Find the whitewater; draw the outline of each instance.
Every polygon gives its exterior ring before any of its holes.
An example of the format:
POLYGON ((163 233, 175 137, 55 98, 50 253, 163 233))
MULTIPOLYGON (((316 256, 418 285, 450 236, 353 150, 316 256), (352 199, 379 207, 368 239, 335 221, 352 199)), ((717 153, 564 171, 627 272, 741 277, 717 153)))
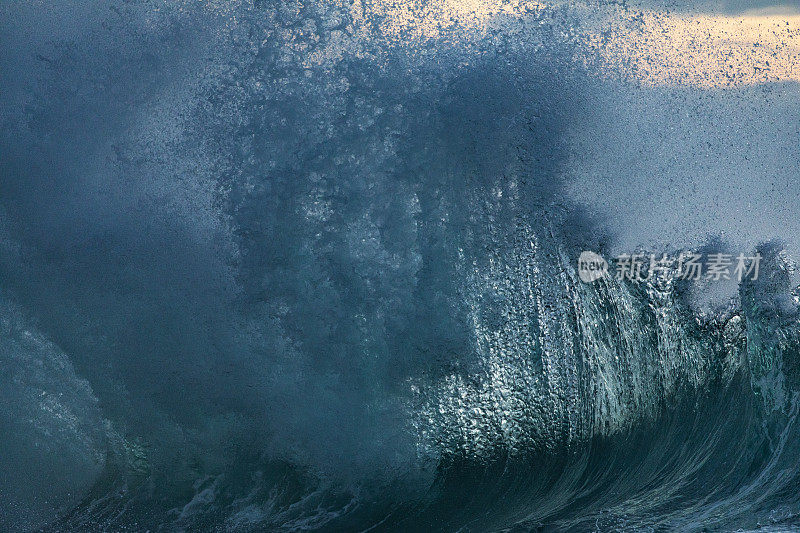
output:
POLYGON ((797 191, 800 165, 800 24, 795 12, 777 4, 756 14, 730 3, 341 0, 322 2, 135 0, 43 3, 8 0, 0 10, 0 531, 22 531, 796 531, 800 529, 800 286, 793 259, 800 250, 797 191), (586 251, 609 259, 622 253, 744 253, 762 258, 757 278, 689 281, 676 268, 643 280, 609 274, 587 282, 578 273, 578 258, 586 251))

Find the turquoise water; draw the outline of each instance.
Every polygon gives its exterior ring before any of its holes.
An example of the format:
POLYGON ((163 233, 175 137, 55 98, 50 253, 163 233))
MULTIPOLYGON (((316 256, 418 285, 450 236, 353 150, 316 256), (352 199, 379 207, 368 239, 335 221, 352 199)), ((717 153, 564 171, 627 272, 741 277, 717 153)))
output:
POLYGON ((414 23, 384 16, 387 3, 149 2, 62 3, 45 12, 31 3, 11 1, 0 6, 0 390, 0 530, 19 531, 790 531, 800 528, 800 432, 797 421, 800 363, 797 291, 790 254, 793 221, 791 198, 797 146, 783 137, 799 100, 790 81, 744 88, 644 87, 598 75, 580 37, 610 11, 635 23, 638 10, 672 8, 575 3, 486 14, 474 5, 448 19, 426 2, 398 4, 422 10, 414 23), (659 279, 581 281, 575 267, 582 250, 610 258, 637 240, 642 252, 741 251, 763 257, 759 279, 718 285, 682 280, 674 270, 659 279), (736 211, 724 220, 651 206, 670 217, 660 225, 625 208, 654 202, 648 183, 690 200, 711 187, 752 200, 757 225, 720 200, 713 213, 736 211), (745 167, 727 183, 720 168, 745 156, 778 172, 768 187, 745 167), (643 164, 649 171, 633 178, 624 169, 643 164))

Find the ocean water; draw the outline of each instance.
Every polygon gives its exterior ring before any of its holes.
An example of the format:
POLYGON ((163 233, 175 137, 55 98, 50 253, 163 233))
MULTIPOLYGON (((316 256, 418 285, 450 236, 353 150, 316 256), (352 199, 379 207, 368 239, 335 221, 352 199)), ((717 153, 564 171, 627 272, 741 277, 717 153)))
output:
POLYGON ((800 157, 800 21, 790 5, 726 3, 310 0, 306 2, 137 0, 44 3, 6 0, 0 9, 0 531, 85 531, 800 531, 800 314, 795 267, 800 157), (610 259, 619 253, 741 252, 762 257, 758 279, 692 282, 673 269, 655 278, 580 280, 577 257, 587 249, 610 259))

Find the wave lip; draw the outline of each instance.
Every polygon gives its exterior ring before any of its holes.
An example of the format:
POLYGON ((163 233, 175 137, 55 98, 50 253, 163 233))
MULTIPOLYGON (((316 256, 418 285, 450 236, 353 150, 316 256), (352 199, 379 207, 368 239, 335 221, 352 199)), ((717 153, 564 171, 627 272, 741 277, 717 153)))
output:
MULTIPOLYGON (((789 269, 775 246, 761 245, 771 265, 760 281, 742 283, 730 305, 707 313, 692 306, 700 289, 673 278, 633 283, 575 269, 579 249, 607 253, 613 240, 603 219, 570 201, 568 182, 589 167, 606 178, 602 139, 579 136, 608 104, 638 132, 619 97, 640 98, 625 82, 655 81, 639 108, 656 101, 682 122, 721 85, 770 81, 767 73, 720 79, 716 56, 668 98, 670 69, 645 72, 646 53, 620 65, 630 35, 657 39, 675 20, 617 5, 438 2, 162 2, 71 3, 46 15, 23 1, 2 4, 0 46, 0 85, 12 88, 0 111, 0 288, 15 305, 0 300, 0 388, 9 401, 0 407, 0 467, 0 526, 10 529, 91 530, 502 530, 506 529, 607 530, 790 527, 798 522, 797 394, 800 389, 798 315, 789 269), (26 30, 47 18, 49 38, 26 30)), ((656 155, 658 169, 692 158, 656 155)), ((611 145, 627 135, 599 125, 611 145)), ((689 19, 689 56, 698 35, 689 19)), ((587 265, 605 270, 597 255, 587 265)))

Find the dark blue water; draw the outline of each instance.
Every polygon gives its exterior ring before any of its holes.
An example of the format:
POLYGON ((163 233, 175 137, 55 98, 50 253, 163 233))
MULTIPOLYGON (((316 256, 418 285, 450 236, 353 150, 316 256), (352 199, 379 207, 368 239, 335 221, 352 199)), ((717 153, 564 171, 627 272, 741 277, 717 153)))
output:
MULTIPOLYGON (((7 531, 791 531, 800 528, 800 337, 796 284, 779 217, 746 251, 763 256, 760 277, 719 289, 678 279, 580 281, 575 265, 583 249, 610 255, 632 235, 660 235, 661 228, 631 220, 628 235, 596 205, 578 202, 571 192, 590 162, 588 144, 597 131, 623 131, 601 111, 615 105, 622 81, 606 80, 581 59, 579 31, 607 8, 635 17, 635 7, 562 5, 485 15, 474 5, 450 20, 426 3, 400 3, 412 19, 371 2, 160 2, 136 1, 44 4, 11 1, 0 4, 0 529, 7 531)), ((763 104, 768 93, 793 110, 800 100, 790 83, 755 88, 638 89, 681 117, 683 130, 743 142, 741 130, 724 129, 696 107, 701 100, 718 116, 763 104)), ((780 141, 768 116, 749 142, 783 146, 781 165, 791 169, 798 147, 780 141)), ((694 247, 709 251, 742 245, 733 235, 705 226, 694 247)), ((661 160, 664 167, 709 169, 706 154, 661 160)), ((642 127, 640 140, 657 151, 666 145, 642 127)), ((630 188, 630 179, 610 175, 611 190, 630 188)), ((791 196, 795 188, 775 182, 776 195, 791 196)))

